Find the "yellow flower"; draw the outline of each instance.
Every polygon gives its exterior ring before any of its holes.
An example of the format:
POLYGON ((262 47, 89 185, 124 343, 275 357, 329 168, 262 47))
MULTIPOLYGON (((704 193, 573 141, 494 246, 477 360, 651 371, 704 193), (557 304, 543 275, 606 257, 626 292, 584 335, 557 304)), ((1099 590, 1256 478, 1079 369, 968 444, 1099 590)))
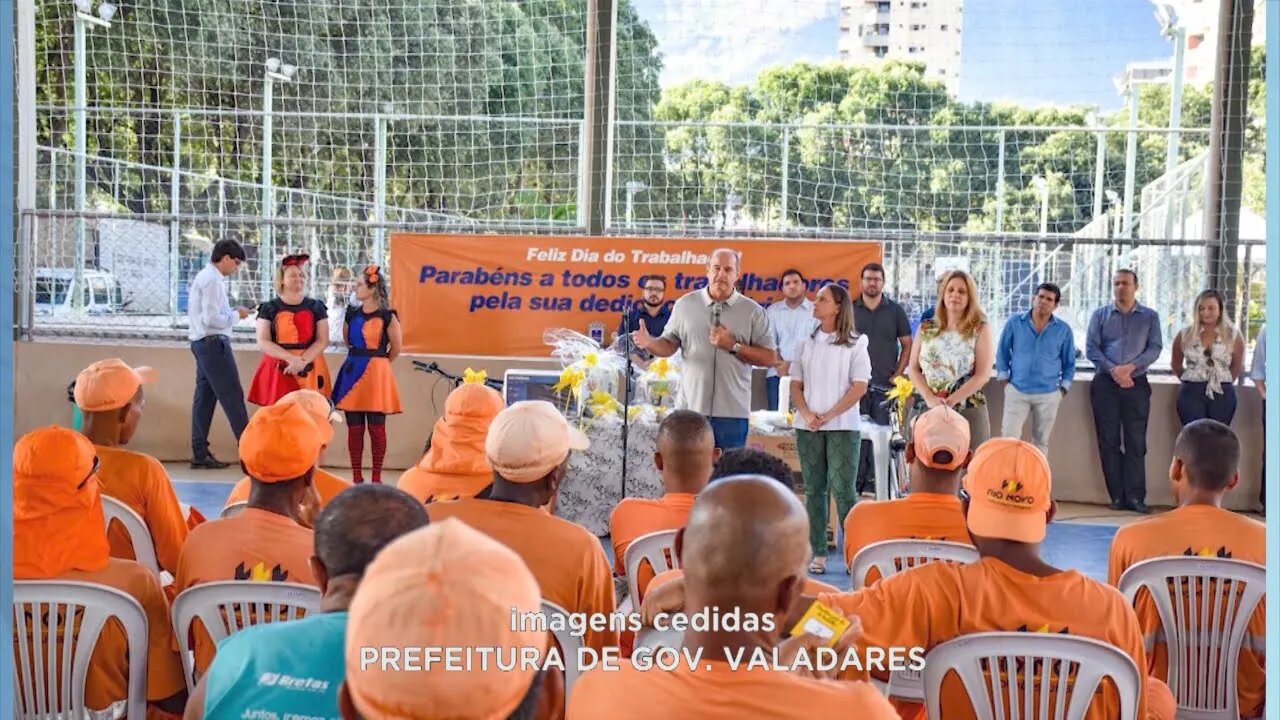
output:
POLYGON ((469 368, 464 371, 464 384, 484 384, 487 380, 487 371, 483 370, 476 372, 469 368))
POLYGON ((906 377, 899 376, 894 379, 893 383, 894 387, 886 394, 886 399, 891 399, 896 401, 896 409, 900 424, 905 424, 905 419, 909 401, 914 392, 914 388, 912 382, 906 377))
POLYGON ((665 377, 670 371, 670 366, 668 360, 665 358, 658 358, 651 363, 648 370, 660 379, 665 379, 665 377))
POLYGON ((585 379, 585 374, 582 370, 572 367, 568 367, 563 370, 556 385, 553 386, 552 391, 559 394, 566 390, 570 390, 574 397, 578 397, 581 392, 581 387, 585 379))
POLYGON ((622 406, 610 393, 604 390, 598 389, 591 392, 586 403, 591 410, 593 415, 598 416, 616 414, 621 410, 622 406))
POLYGON ((593 368, 597 366, 599 357, 597 353, 591 352, 585 354, 582 360, 583 366, 587 368, 593 368))
POLYGON ((792 426, 794 423, 795 414, 791 411, 788 411, 785 416, 786 420, 788 426, 792 426))

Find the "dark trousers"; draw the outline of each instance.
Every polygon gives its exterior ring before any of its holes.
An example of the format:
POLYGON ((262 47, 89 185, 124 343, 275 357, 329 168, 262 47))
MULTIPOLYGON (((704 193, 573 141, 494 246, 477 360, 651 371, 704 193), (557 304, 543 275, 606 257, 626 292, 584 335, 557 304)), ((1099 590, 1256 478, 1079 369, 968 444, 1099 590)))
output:
POLYGON ((1223 393, 1210 398, 1206 394, 1207 382, 1182 382, 1177 399, 1177 410, 1181 424, 1185 425, 1200 419, 1212 419, 1230 426, 1237 406, 1237 398, 1234 386, 1226 383, 1222 387, 1223 393))
POLYGON ((767 410, 776 410, 786 412, 790 408, 779 408, 778 406, 780 399, 780 382, 781 378, 777 376, 766 377, 766 382, 767 410))
POLYGON ((1151 391, 1147 378, 1143 376, 1134 379, 1133 388, 1120 388, 1109 374, 1097 373, 1091 384, 1090 395, 1100 457, 1105 480, 1111 500, 1123 504, 1144 502, 1146 493, 1145 470, 1146 441, 1151 391))
POLYGON ((708 420, 712 427, 716 447, 725 452, 745 446, 749 427, 748 419, 742 418, 709 417, 708 420))
POLYGON ((238 441, 248 421, 248 415, 238 371, 229 339, 222 336, 211 336, 190 343, 196 363, 196 379, 192 411, 192 460, 203 460, 209 456, 208 436, 216 404, 220 403, 238 441))

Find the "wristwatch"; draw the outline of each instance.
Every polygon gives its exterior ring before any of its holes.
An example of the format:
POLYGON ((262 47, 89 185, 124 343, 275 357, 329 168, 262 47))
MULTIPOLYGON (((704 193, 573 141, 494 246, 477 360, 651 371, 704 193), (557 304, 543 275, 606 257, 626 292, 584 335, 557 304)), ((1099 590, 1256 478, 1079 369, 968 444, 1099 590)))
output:
POLYGON ((737 356, 742 348, 742 344, 736 341, 729 351, 731 355, 737 356))

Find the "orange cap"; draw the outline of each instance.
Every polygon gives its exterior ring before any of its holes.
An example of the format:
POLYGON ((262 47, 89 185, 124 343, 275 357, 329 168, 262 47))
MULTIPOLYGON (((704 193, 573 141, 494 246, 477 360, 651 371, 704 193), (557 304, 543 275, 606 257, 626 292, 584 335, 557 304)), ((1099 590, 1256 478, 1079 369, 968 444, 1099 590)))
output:
POLYGON ((970 441, 970 430, 967 420, 952 408, 945 406, 938 406, 923 413, 916 418, 912 426, 912 434, 915 456, 927 467, 947 471, 953 471, 960 467, 968 456, 970 441), (940 452, 950 453, 951 459, 944 462, 935 459, 940 452))
POLYGON ((431 438, 431 446, 418 463, 416 472, 404 474, 398 487, 421 499, 432 497, 472 497, 492 483, 493 469, 486 457, 485 448, 488 431, 494 419, 506 406, 501 394, 485 385, 472 383, 459 386, 447 398, 443 416, 436 421, 431 438))
POLYGON ((590 444, 586 434, 570 425, 566 418, 548 401, 534 400, 514 403, 496 416, 489 430, 485 446, 486 457, 497 474, 509 481, 519 483, 534 482, 544 477, 566 460, 571 450, 586 450, 590 444))
POLYGON ((312 418, 322 439, 322 444, 327 444, 332 440, 334 433, 332 423, 342 422, 342 416, 334 408, 330 400, 320 392, 310 389, 301 389, 286 394, 276 401, 275 405, 298 405, 312 418))
POLYGON ((95 447, 84 435, 68 429, 53 426, 36 430, 20 438, 14 447, 13 464, 14 499, 14 574, 18 579, 48 579, 73 569, 89 571, 101 569, 107 563, 109 552, 96 473, 98 462, 95 447))
POLYGON ((106 359, 94 363, 80 373, 77 378, 74 390, 74 397, 77 407, 86 412, 99 412, 115 410, 123 407, 129 403, 142 385, 152 383, 156 378, 156 372, 150 367, 132 368, 121 359, 106 359))
POLYGON ((995 438, 983 443, 975 452, 963 481, 963 486, 969 497, 967 525, 975 536, 1037 544, 1044 539, 1047 523, 1046 514, 1051 506, 1051 471, 1045 456, 1035 446, 1015 438, 995 438))
MULTIPOLYGON (((387 545, 367 568, 350 606, 345 648, 346 668, 345 686, 353 704, 363 717, 384 719, 443 718, 474 720, 505 720, 526 696, 536 674, 536 667, 519 661, 523 648, 535 648, 540 655, 547 647, 547 632, 513 625, 512 617, 540 612, 540 587, 523 561, 512 550, 452 517, 408 533, 387 545), (471 668, 463 673, 447 667, 439 655, 429 667, 425 648, 491 649, 486 667, 477 653, 470 654, 471 668), (392 651, 400 651, 401 668, 384 667, 382 661, 392 651), (413 668, 405 669, 405 650, 417 653, 413 668), (508 668, 513 652, 517 661, 511 671, 498 669, 498 661, 508 668)), ((466 663, 466 654, 455 662, 466 663)))
POLYGON ((254 414, 240 438, 240 457, 251 478, 267 483, 292 480, 302 476, 315 466, 325 439, 312 416, 297 403, 286 403, 262 408, 254 414))

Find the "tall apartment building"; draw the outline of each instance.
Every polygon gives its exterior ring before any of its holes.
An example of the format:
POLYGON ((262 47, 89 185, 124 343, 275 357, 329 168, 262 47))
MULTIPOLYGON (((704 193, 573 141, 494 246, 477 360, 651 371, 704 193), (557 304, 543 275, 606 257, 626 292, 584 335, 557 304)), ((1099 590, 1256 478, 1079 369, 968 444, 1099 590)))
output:
POLYGON ((842 0, 840 22, 839 55, 842 62, 853 64, 867 64, 892 59, 922 62, 926 68, 926 76, 943 82, 951 95, 959 91, 963 10, 963 0, 842 0))
MULTIPOLYGON (((1202 87, 1214 81, 1216 64, 1218 57, 1219 3, 1211 0, 1156 0, 1160 4, 1166 4, 1172 7, 1177 16, 1178 24, 1186 30, 1186 46, 1184 58, 1184 79, 1189 86, 1202 87)), ((1255 0, 1252 33, 1252 46, 1265 46, 1265 0, 1255 0)))

